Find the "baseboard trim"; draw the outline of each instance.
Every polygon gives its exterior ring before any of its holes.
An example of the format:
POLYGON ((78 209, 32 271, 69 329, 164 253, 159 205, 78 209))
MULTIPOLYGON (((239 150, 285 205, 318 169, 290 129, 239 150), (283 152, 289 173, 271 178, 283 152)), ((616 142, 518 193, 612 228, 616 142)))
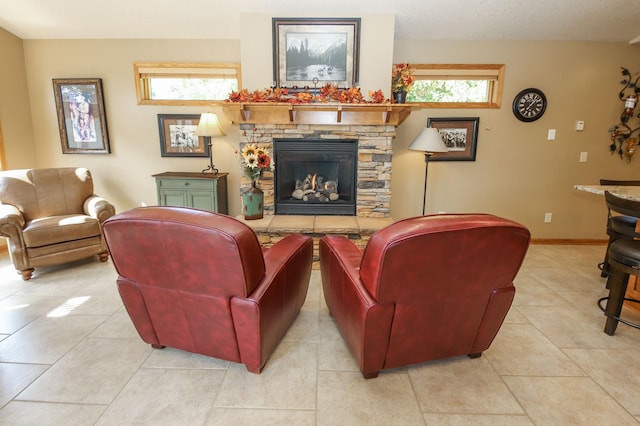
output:
POLYGON ((606 245, 609 241, 606 239, 532 239, 531 243, 534 244, 560 245, 606 245))

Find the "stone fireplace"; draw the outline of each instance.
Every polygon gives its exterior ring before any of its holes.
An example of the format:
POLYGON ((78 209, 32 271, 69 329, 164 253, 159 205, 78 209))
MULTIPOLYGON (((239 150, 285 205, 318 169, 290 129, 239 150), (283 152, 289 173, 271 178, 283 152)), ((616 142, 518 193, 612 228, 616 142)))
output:
MULTIPOLYGON (((309 143, 313 142, 313 150, 322 153, 334 147, 337 141, 349 141, 355 148, 355 181, 353 206, 340 212, 322 212, 325 207, 325 203, 316 203, 315 208, 290 209, 288 205, 276 207, 276 195, 281 196, 280 192, 276 193, 274 182, 275 173, 266 173, 258 183, 265 195, 264 205, 265 215, 283 214, 322 215, 328 214, 351 215, 366 218, 386 218, 390 216, 391 187, 392 140, 395 136, 395 125, 358 125, 264 124, 242 123, 240 126, 241 134, 250 133, 258 143, 274 146, 276 156, 278 143, 284 143, 295 151, 295 145, 301 146, 295 155, 302 155, 309 143)), ((344 164, 344 153, 336 153, 335 163, 342 163, 344 168, 349 167, 344 164)), ((275 158, 276 175, 278 173, 279 159, 275 158)), ((247 139, 242 137, 241 145, 247 139)), ((282 179, 295 179, 290 176, 282 179)))
MULTIPOLYGON (((272 103, 228 103, 223 109, 232 122, 240 126, 241 136, 240 145, 249 141, 264 145, 272 145, 283 141, 295 147, 299 145, 304 148, 309 141, 314 143, 314 150, 323 153, 337 141, 350 141, 355 149, 355 204, 348 213, 328 214, 316 209, 304 213, 297 212, 282 214, 274 201, 281 195, 274 185, 279 165, 276 158, 274 172, 265 173, 258 184, 264 193, 264 219, 245 221, 256 233, 261 244, 265 247, 269 247, 286 236, 300 233, 312 236, 314 240, 314 268, 318 268, 318 241, 321 236, 329 234, 345 236, 362 249, 376 231, 392 223, 393 219, 390 215, 391 190, 392 144, 396 129, 410 113, 410 107, 400 104, 294 104, 272 103)), ((330 170, 324 169, 318 172, 325 175, 324 180, 336 180, 330 176, 330 170)), ((294 184, 296 177, 283 177, 290 180, 288 187, 294 184)), ((342 188, 343 177, 338 176, 338 187, 342 188)), ((342 161, 338 153, 338 159, 326 161, 335 163, 342 161)))

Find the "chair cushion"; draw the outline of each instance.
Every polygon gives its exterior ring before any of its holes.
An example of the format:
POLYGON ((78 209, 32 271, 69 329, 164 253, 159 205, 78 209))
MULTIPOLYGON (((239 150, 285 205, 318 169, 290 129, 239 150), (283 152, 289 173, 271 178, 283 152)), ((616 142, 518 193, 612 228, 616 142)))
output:
POLYGON ((625 234, 634 233, 636 226, 637 218, 629 216, 622 215, 620 216, 612 216, 610 219, 610 227, 614 232, 619 233, 625 234))
POLYGON ((611 244, 608 251, 609 258, 622 264, 634 268, 640 268, 640 240, 637 240, 629 238, 620 238, 611 244))
POLYGON ((23 235, 26 247, 30 248, 93 237, 101 235, 100 225, 97 219, 84 215, 65 215, 63 216, 53 216, 34 220, 28 223, 23 232, 23 235))

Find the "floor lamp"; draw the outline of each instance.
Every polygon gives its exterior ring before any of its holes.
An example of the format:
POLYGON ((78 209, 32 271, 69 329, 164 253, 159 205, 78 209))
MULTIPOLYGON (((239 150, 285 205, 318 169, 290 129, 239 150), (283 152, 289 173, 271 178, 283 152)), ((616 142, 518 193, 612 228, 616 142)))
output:
POLYGON ((448 150, 444 143, 438 130, 434 128, 425 128, 408 147, 410 149, 424 152, 425 158, 425 170, 423 208, 422 213, 423 217, 425 215, 426 207, 427 179, 429 159, 432 154, 438 152, 447 152, 448 150))
POLYGON ((209 148, 209 166, 201 171, 204 173, 211 171, 214 175, 218 173, 218 169, 214 167, 213 161, 212 142, 212 136, 224 136, 225 134, 220 127, 216 114, 212 113, 202 113, 200 119, 200 120, 194 135, 204 137, 205 144, 207 144, 209 148))

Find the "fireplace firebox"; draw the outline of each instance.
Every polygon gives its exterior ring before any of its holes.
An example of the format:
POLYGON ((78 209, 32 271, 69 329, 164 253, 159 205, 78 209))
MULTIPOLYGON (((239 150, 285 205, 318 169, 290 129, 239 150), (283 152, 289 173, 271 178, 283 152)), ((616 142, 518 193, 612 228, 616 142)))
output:
POLYGON ((274 190, 275 214, 282 215, 356 215, 357 147, 357 139, 274 139, 273 146, 275 163, 274 190))

